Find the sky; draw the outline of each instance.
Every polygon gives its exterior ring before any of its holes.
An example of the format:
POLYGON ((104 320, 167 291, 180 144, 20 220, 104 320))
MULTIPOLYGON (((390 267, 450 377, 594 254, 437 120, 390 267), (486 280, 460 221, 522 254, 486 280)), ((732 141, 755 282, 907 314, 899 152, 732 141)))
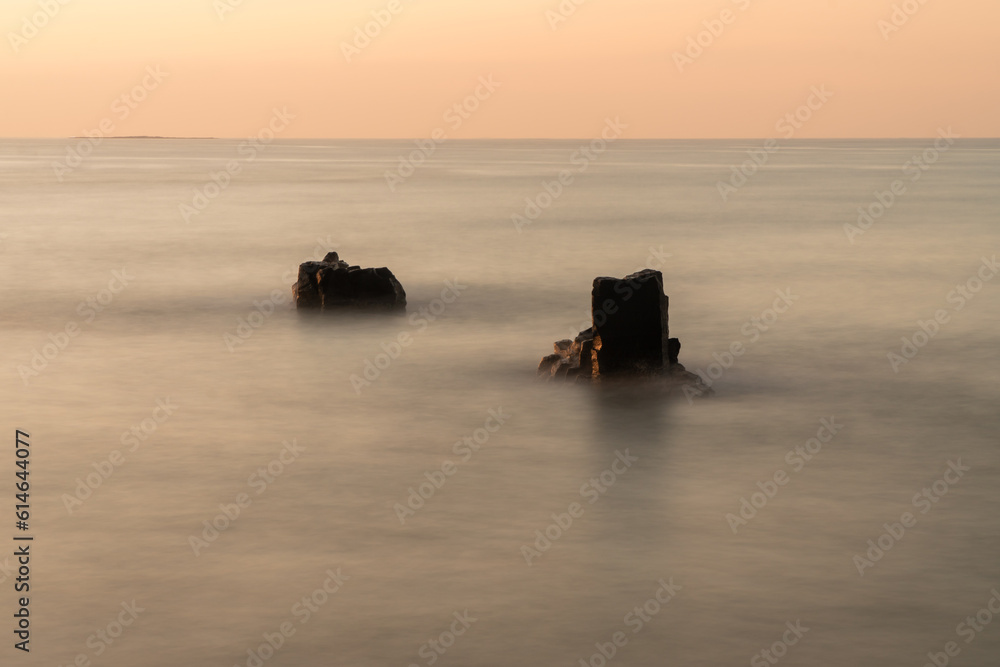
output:
POLYGON ((246 0, 4 0, 0 5, 0 89, 3 93, 0 137, 66 137, 86 134, 239 137, 254 136, 282 113, 280 138, 424 138, 440 131, 450 138, 576 138, 597 136, 610 118, 623 124, 626 138, 848 138, 932 137, 946 127, 964 137, 1000 137, 1000 2, 993 0, 246 0))

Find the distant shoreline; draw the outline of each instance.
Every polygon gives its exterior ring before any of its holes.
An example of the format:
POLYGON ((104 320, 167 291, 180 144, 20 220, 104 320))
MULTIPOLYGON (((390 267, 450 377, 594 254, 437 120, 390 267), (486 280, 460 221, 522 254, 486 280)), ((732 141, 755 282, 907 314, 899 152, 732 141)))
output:
MULTIPOLYGON (((889 142, 924 141, 935 137, 857 137, 851 138, 839 137, 835 138, 797 137, 785 141, 789 144, 811 142, 869 142, 884 141, 889 142)), ((766 140, 766 137, 691 138, 677 138, 651 137, 643 138, 633 137, 620 139, 621 142, 709 142, 740 141, 753 142, 766 140)), ((454 143, 467 142, 502 142, 535 141, 568 142, 592 140, 585 137, 569 138, 548 138, 534 137, 512 138, 481 137, 477 138, 456 138, 447 140, 454 143)), ((376 141, 391 142, 420 140, 420 137, 385 138, 327 137, 320 138, 310 137, 297 137, 288 139, 275 139, 275 141, 376 141)), ((99 139, 155 139, 178 140, 239 140, 243 137, 189 137, 136 135, 119 137, 105 136, 99 139)), ((1000 136, 963 136, 958 141, 1000 141, 1000 136)), ((61 137, 0 137, 0 140, 57 140, 61 137)), ((76 140, 91 139, 96 138, 83 135, 64 137, 65 139, 76 140)))
MULTIPOLYGON (((202 140, 200 139, 209 140, 216 139, 216 137, 180 137, 158 136, 153 136, 138 135, 134 136, 111 137, 113 136, 102 137, 102 139, 166 139, 189 140, 202 140)), ((87 139, 93 137, 81 136, 73 136, 68 139, 87 139)))

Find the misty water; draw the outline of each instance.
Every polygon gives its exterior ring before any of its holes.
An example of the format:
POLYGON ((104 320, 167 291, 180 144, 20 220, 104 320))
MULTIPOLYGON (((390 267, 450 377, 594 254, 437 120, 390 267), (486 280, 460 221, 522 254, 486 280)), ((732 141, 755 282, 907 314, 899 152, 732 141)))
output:
MULTIPOLYGON (((69 665, 82 654, 95 665, 577 666, 626 665, 758 665, 825 665, 923 665, 954 641, 953 665, 996 666, 1000 645, 1000 597, 1000 459, 997 443, 999 297, 991 265, 1000 242, 1000 142, 961 140, 935 155, 933 141, 790 141, 723 201, 719 187, 762 141, 621 141, 589 162, 576 153, 584 141, 456 142, 444 145, 392 191, 384 176, 415 148, 410 141, 287 141, 250 151, 238 141, 107 140, 59 180, 53 166, 76 141, 5 141, 0 144, 3 414, 9 440, 5 504, 13 537, 14 430, 31 433, 32 651, 18 665, 69 665), (662 270, 683 365, 710 378, 716 396, 692 401, 644 389, 537 383, 534 368, 555 342, 587 327, 593 277, 626 275, 644 266, 662 270), (353 264, 390 267, 408 291, 406 317, 303 317, 290 302, 296 266, 330 250, 353 264), (860 206, 878 213, 898 179, 904 187, 880 217, 856 229, 860 206), (565 168, 573 179, 553 201, 544 194, 565 168), (240 170, 223 189, 213 183, 231 161, 240 170), (903 165, 927 151, 926 170, 903 165)), ((0 600, 4 635, 13 643, 15 558, 6 556, 0 600)))

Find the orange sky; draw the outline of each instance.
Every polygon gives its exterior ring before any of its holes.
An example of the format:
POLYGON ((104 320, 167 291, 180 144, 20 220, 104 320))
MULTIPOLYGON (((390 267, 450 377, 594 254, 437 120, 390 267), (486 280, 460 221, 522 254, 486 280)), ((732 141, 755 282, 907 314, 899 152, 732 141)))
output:
POLYGON ((111 126, 115 135, 246 137, 267 125, 275 107, 296 115, 280 137, 426 137, 440 127, 452 138, 503 137, 589 137, 600 131, 606 117, 618 117, 629 126, 625 138, 780 137, 775 124, 808 100, 812 86, 825 86, 834 96, 801 118, 795 137, 926 137, 949 125, 962 136, 1000 136, 1000 3, 992 0, 824 0, 4 0, 0 9, 0 87, 4 95, 0 137, 60 137, 111 126), (444 120, 446 111, 475 92, 480 77, 491 75, 501 86, 472 105, 457 127, 444 120), (354 44, 356 30, 380 11, 391 19, 368 44, 345 56, 343 44, 354 44), (704 48, 680 68, 676 58, 700 32, 704 48), (888 33, 894 6, 908 5, 914 15, 897 14, 898 29, 888 33), (158 83, 145 74, 149 66, 170 74, 158 83), (146 77, 147 88, 122 101, 146 77))

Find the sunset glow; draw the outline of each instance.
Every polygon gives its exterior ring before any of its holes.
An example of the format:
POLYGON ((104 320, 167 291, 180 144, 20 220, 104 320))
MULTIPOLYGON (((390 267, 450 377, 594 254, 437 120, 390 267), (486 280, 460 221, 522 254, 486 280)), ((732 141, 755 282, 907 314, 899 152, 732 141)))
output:
POLYGON ((780 137, 775 124, 805 103, 813 86, 825 86, 834 96, 802 131, 800 137, 929 137, 948 125, 964 136, 997 136, 1000 111, 996 65, 1000 60, 1000 42, 995 37, 1000 5, 988 0, 693 0, 666 3, 648 0, 485 0, 372 0, 280 2, 269 0, 7 0, 1 13, 4 32, 0 72, 5 101, 0 134, 12 137, 54 137, 83 134, 111 117, 117 135, 245 137, 265 124, 275 108, 286 108, 297 117, 283 137, 424 137, 441 124, 444 113, 473 93, 480 77, 492 75, 501 87, 456 133, 455 137, 590 137, 610 115, 628 122, 630 138, 780 137), (127 115, 112 106, 142 82, 148 67, 159 68, 169 76, 127 115))

